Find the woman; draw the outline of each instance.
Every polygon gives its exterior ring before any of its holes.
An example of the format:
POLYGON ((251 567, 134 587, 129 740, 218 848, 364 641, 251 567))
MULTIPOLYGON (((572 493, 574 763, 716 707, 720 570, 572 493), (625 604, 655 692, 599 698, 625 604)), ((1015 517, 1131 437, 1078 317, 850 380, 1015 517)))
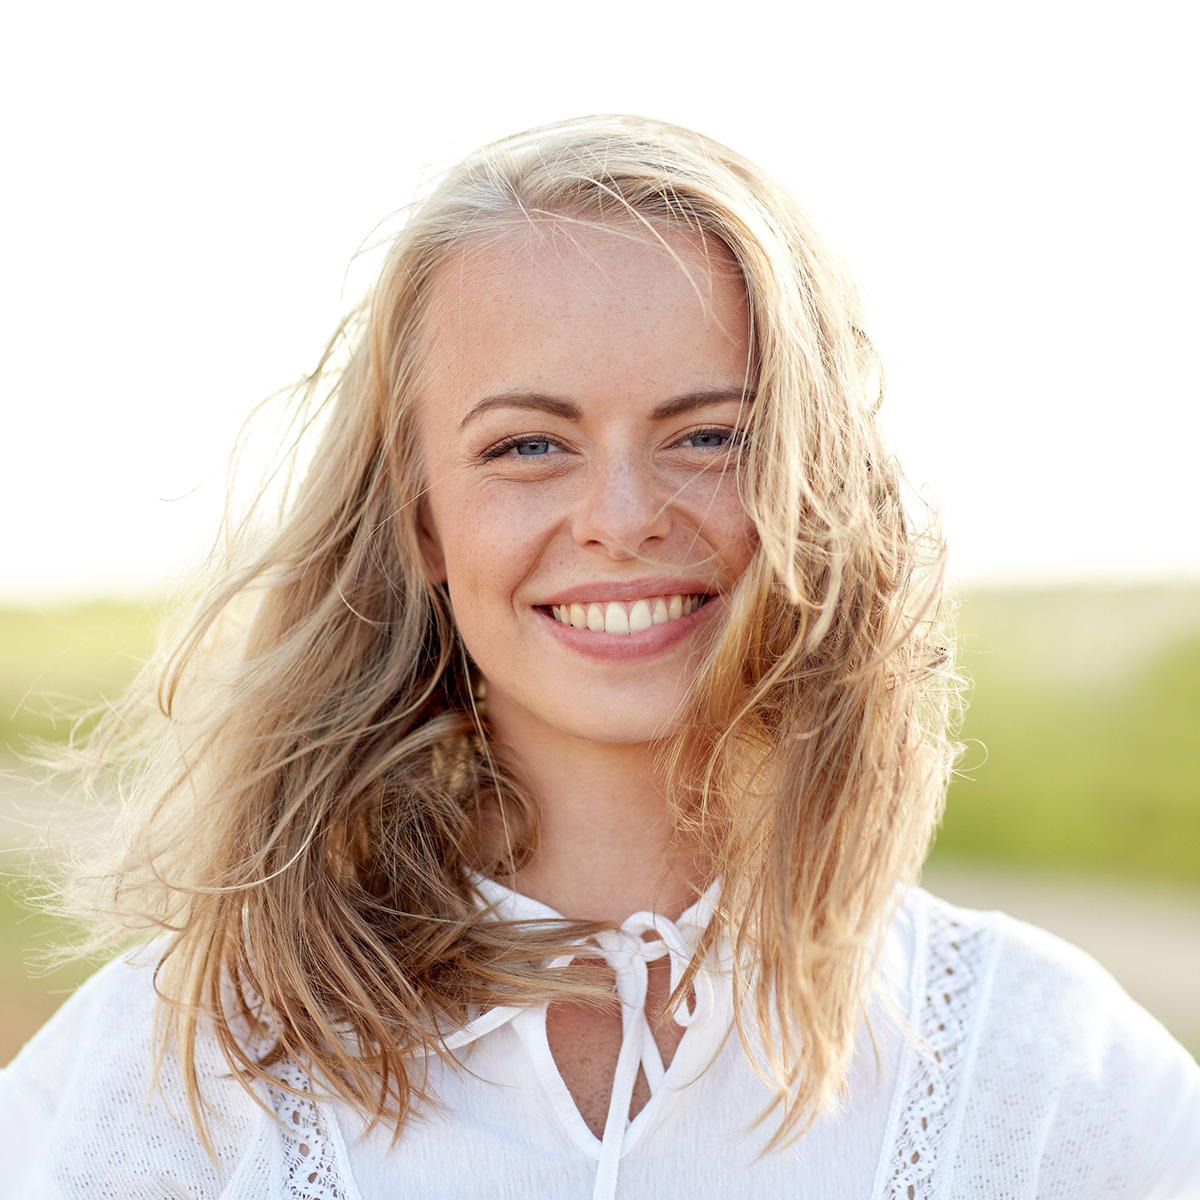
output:
MULTIPOLYGON (((938 624, 937 539, 912 524, 875 424, 882 379, 850 286, 791 198, 740 156, 690 131, 629 118, 592 118, 490 145, 452 172, 399 233, 372 297, 333 343, 300 408, 302 476, 273 531, 252 525, 165 674, 161 707, 126 744, 140 778, 119 861, 94 875, 93 908, 144 934, 140 955, 102 970, 25 1050, 4 1078, 5 1128, 24 1195, 372 1196, 689 1195, 1181 1197, 1200 1187, 1200 1072, 1181 1049, 1082 954, 1003 917, 957 911, 911 888, 936 821, 952 756, 947 734, 955 683, 938 624)), ((110 762, 133 717, 125 713, 100 748, 110 762)))

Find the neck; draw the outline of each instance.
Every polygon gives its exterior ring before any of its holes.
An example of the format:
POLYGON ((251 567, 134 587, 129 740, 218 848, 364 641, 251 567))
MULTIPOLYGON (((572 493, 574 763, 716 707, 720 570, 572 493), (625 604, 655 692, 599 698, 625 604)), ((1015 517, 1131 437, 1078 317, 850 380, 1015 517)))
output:
POLYGON ((557 733, 550 739, 542 729, 532 743, 511 722, 493 720, 493 734, 505 754, 514 762, 538 804, 539 817, 537 843, 531 860, 505 883, 573 919, 620 922, 637 911, 653 911, 674 920, 697 898, 700 873, 696 854, 678 846, 663 790, 654 781, 654 746, 594 743, 557 733))

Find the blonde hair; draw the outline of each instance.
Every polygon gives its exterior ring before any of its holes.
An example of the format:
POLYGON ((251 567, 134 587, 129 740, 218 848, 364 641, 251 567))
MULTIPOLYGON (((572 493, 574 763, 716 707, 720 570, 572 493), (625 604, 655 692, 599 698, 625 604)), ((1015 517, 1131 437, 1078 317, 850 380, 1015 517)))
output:
POLYGON ((296 398, 295 484, 273 530, 247 525, 158 681, 158 711, 135 698, 99 733, 93 755, 132 782, 119 858, 92 875, 89 905, 128 928, 167 934, 160 975, 198 1129, 204 1134, 203 1096, 191 1065, 199 1020, 210 1020, 228 1063, 248 1085, 281 1057, 295 1057, 369 1118, 402 1122, 426 1093, 420 1054, 447 1053, 437 1030, 466 1021, 469 1008, 587 994, 587 983, 542 966, 564 943, 596 926, 516 926, 482 915, 470 872, 512 875, 536 843, 537 806, 494 765, 444 590, 427 580, 418 536, 424 474, 413 412, 421 375, 420 333, 433 277, 449 256, 545 215, 683 229, 724 245, 742 273, 751 317, 755 398, 739 473, 759 546, 730 599, 729 619, 663 752, 666 786, 679 834, 707 846, 722 898, 680 996, 709 946, 726 932, 736 948, 739 1031, 746 1011, 762 1037, 784 1140, 803 1130, 842 1084, 871 966, 873 939, 901 881, 914 878, 934 830, 953 753, 947 734, 955 693, 949 657, 937 630, 940 542, 906 517, 898 469, 882 448, 876 417, 883 384, 853 286, 790 195, 745 159, 698 133, 632 117, 595 117, 539 129, 487 146, 454 169, 406 221, 368 301, 347 321, 296 398), (481 831, 499 813, 508 835, 497 852, 481 831))

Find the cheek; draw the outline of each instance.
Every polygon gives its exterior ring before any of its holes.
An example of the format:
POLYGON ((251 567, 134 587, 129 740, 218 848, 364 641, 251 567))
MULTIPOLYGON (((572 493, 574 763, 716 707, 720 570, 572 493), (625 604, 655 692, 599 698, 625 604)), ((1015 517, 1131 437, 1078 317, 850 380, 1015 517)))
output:
POLYGON ((466 583, 486 583, 490 591, 507 581, 514 584, 536 565, 562 524, 562 514, 566 500, 559 491, 542 487, 505 488, 485 484, 437 494, 434 509, 447 571, 452 588, 456 578, 466 583))
POLYGON ((464 596, 495 574, 498 564, 496 540, 491 534, 492 530, 468 509, 462 509, 441 523, 443 552, 447 580, 453 594, 460 593, 464 596))
POLYGON ((481 629, 493 628, 513 614, 514 594, 536 559, 530 539, 522 522, 508 509, 498 509, 461 498, 446 509, 446 518, 439 523, 444 579, 448 585, 455 615, 465 636, 481 629))
POLYGON ((731 528, 723 551, 722 556, 730 571, 736 578, 740 578, 747 568, 759 543, 757 528, 742 509, 736 522, 731 528))
POLYGON ((714 485, 697 485, 691 508, 702 537, 720 558, 726 568, 740 577, 747 566, 759 542, 757 529, 742 503, 736 480, 724 476, 714 485))

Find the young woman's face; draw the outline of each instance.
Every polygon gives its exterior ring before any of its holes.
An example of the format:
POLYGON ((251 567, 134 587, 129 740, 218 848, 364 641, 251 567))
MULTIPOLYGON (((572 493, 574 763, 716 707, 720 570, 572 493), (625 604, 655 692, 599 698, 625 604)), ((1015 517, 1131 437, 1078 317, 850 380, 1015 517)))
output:
POLYGON ((683 233, 666 233, 666 249, 632 225, 595 228, 544 225, 446 263, 435 282, 426 335, 429 371, 420 416, 428 492, 424 528, 431 571, 447 588, 466 647, 488 682, 488 717, 499 737, 517 747, 558 735, 610 743, 643 743, 669 733, 712 638, 726 618, 726 598, 753 554, 756 535, 739 497, 736 473, 739 431, 747 423, 749 342, 746 294, 729 252, 683 233))

